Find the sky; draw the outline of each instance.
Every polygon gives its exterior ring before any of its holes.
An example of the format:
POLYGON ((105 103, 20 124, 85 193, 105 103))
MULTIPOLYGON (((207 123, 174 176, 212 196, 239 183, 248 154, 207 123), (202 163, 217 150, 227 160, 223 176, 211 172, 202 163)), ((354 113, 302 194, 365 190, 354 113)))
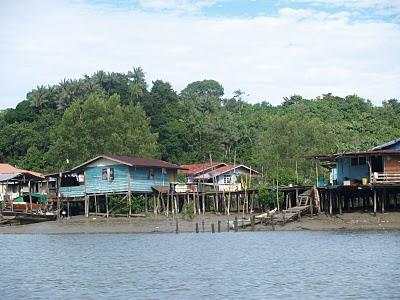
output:
POLYGON ((178 92, 194 81, 206 79, 215 79, 225 87, 225 97, 231 97, 235 90, 240 89, 245 92, 245 100, 251 103, 267 101, 273 104, 280 104, 283 98, 295 94, 308 98, 312 98, 328 93, 343 96, 355 94, 370 100, 378 106, 385 99, 400 98, 400 0, 148 0, 38 0, 34 1, 2 0, 0 4, 0 109, 12 107, 26 98, 26 94, 36 86, 56 84, 65 78, 80 78, 100 70, 125 73, 135 67, 142 66, 148 83, 158 79, 170 82, 178 92))

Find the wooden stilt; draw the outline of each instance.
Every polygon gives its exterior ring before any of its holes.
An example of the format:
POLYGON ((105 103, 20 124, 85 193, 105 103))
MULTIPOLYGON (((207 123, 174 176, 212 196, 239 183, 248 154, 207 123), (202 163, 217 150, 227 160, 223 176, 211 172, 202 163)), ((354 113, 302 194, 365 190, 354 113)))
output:
POLYGON ((109 211, 108 198, 108 194, 105 194, 106 206, 106 215, 107 219, 109 216, 109 211))
POLYGON ((129 218, 132 214, 132 209, 131 192, 131 181, 130 168, 131 167, 127 166, 127 192, 128 190, 127 197, 127 205, 129 208, 129 212, 128 216, 129 218))
POLYGON ((166 214, 168 218, 169 215, 169 209, 170 197, 170 193, 168 190, 167 198, 166 209, 166 214))
POLYGON ((153 214, 156 215, 157 213, 157 203, 156 203, 157 201, 155 193, 153 193, 153 214))
POLYGON ((374 189, 373 194, 373 202, 374 216, 376 216, 377 204, 377 193, 376 189, 374 189))
POLYGON ((329 194, 329 213, 332 217, 332 207, 333 209, 332 204, 332 191, 330 191, 329 194))
POLYGON ((237 212, 239 215, 240 211, 240 197, 239 193, 236 193, 236 198, 237 212))
POLYGON ((95 192, 94 197, 94 201, 95 211, 95 215, 96 217, 98 212, 97 201, 97 196, 95 192))
POLYGON ((148 195, 149 194, 145 193, 144 198, 145 204, 144 202, 145 206, 145 214, 148 214, 148 195))
POLYGON ((386 191, 384 188, 382 192, 381 207, 381 211, 383 215, 385 212, 385 207, 386 195, 386 191))
MULTIPOLYGON (((29 179, 28 183, 29 195, 30 209, 31 213, 33 212, 32 205, 32 193, 31 182, 29 179)), ((11 200, 12 202, 12 199, 11 200)))
POLYGON ((203 191, 202 194, 202 211, 204 217, 205 211, 205 195, 203 191))
POLYGON ((195 193, 192 193, 193 207, 193 214, 196 215, 196 204, 195 197, 195 193))

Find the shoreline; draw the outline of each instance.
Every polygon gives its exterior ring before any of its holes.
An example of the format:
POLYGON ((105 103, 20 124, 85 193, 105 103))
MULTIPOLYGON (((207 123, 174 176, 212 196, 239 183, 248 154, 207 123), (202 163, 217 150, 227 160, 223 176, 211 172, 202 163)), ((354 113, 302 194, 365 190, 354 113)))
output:
MULTIPOLYGON (((178 219, 178 233, 196 233, 196 222, 198 225, 199 233, 203 233, 203 219, 204 221, 204 232, 211 233, 211 224, 214 224, 215 233, 218 233, 218 221, 220 221, 220 226, 221 232, 228 232, 228 220, 234 220, 235 216, 242 217, 242 214, 232 214, 229 216, 208 213, 203 216, 195 216, 191 221, 183 219, 181 215, 167 217, 163 215, 153 216, 128 218, 120 217, 111 217, 107 219, 99 216, 86 218, 83 216, 75 216, 68 220, 52 221, 22 225, 13 224, 0 226, 0 234, 106 234, 120 234, 137 233, 141 234, 164 233, 171 233, 176 234, 176 219, 178 219)), ((384 214, 379 213, 375 216, 369 212, 353 212, 340 215, 329 216, 324 213, 312 217, 308 216, 303 216, 300 221, 295 221, 281 225, 275 225, 275 231, 271 225, 256 224, 254 230, 255 232, 282 231, 331 231, 344 232, 348 231, 359 232, 369 232, 400 231, 400 212, 387 212, 384 214)), ((239 232, 252 232, 251 227, 239 228, 239 232)), ((229 232, 235 232, 231 228, 229 232)))

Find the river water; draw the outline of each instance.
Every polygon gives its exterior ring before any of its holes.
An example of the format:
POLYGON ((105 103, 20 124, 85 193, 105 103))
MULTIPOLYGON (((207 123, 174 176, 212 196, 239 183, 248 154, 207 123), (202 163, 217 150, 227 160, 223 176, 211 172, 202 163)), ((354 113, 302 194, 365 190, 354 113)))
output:
POLYGON ((0 258, 1 262, 0 283, 0 299, 198 299, 367 299, 400 299, 400 233, 312 232, 264 232, 180 234, 88 234, 56 235, 0 235, 0 258))

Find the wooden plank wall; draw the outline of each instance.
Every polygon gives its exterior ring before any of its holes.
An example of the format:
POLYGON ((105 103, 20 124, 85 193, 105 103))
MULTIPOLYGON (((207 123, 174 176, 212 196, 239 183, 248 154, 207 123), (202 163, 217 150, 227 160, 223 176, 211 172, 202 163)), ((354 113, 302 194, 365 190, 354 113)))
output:
POLYGON ((391 155, 389 156, 385 156, 384 159, 384 172, 387 173, 400 173, 400 155, 391 155))

